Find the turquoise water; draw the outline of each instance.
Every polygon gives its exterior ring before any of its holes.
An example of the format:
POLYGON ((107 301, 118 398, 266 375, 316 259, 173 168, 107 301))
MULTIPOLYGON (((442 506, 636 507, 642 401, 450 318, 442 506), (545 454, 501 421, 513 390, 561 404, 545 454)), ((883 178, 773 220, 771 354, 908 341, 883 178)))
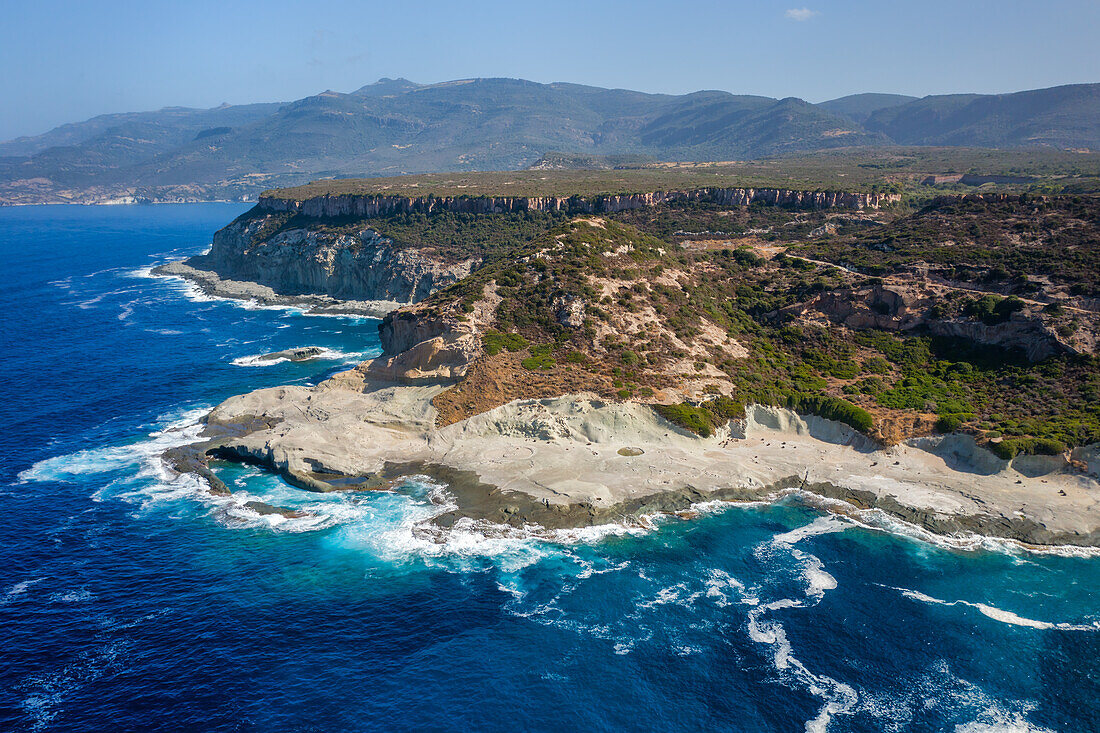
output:
POLYGON ((989 542, 944 546, 855 524, 793 501, 774 506, 708 507, 699 520, 660 520, 652 531, 607 527, 564 534, 555 543, 517 534, 460 532, 434 539, 416 528, 446 502, 446 487, 412 479, 394 493, 317 495, 301 492, 252 467, 220 467, 236 496, 213 500, 190 479, 168 477, 155 458, 164 447, 193 438, 197 417, 226 396, 266 385, 312 383, 378 351, 375 320, 310 316, 201 298, 180 282, 147 277, 149 265, 204 250, 213 231, 244 210, 240 205, 0 208, 5 348, 0 353, 0 513, 0 730, 581 730, 880 731, 1100 731, 1100 556, 1028 553, 989 542), (258 364, 257 354, 307 344, 325 347, 325 360, 258 364), (252 498, 311 510, 307 519, 261 518, 243 505, 252 498))

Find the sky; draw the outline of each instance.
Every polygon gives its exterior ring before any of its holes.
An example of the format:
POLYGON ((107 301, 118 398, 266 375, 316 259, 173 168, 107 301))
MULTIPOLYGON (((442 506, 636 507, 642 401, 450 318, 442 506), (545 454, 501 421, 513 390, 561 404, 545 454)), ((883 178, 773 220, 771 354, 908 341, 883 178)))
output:
POLYGON ((266 0, 262 3, 229 0, 113 1, 0 0, 0 140, 41 133, 55 126, 113 112, 294 100, 329 89, 348 92, 382 77, 403 77, 422 83, 474 77, 518 77, 540 82, 563 81, 670 94, 710 88, 779 98, 793 96, 815 102, 860 92, 890 92, 917 95, 967 92, 999 93, 1071 83, 1100 82, 1100 0, 1047 0, 1044 4, 1006 0, 897 1, 815 0, 576 2, 457 2, 375 2, 266 0))

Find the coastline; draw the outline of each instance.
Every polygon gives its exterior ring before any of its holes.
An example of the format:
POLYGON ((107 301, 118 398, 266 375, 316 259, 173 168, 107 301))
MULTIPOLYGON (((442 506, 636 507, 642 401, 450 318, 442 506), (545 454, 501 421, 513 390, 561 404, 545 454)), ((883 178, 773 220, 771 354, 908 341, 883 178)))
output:
MULTIPOLYGON (((218 678, 259 722, 300 720, 302 706, 335 711, 341 684, 306 684, 307 698, 284 699, 287 658, 355 682, 392 668, 381 656, 352 655, 355 669, 333 668, 329 648, 412 652, 417 665, 375 689, 371 709, 416 710, 386 697, 404 689, 409 699, 464 699, 472 680, 486 680, 483 697, 494 698, 503 675, 527 681, 542 691, 543 650, 578 650, 551 656, 546 672, 576 683, 547 697, 551 702, 667 674, 652 708, 673 722, 709 709, 731 688, 798 702, 775 726, 800 731, 848 684, 860 695, 849 716, 833 711, 832 727, 885 725, 914 709, 914 726, 949 728, 982 720, 993 703, 1011 711, 1044 693, 1028 722, 1055 730, 1062 722, 1088 728, 1090 700, 1077 683, 1096 640, 1097 550, 1055 545, 1026 547, 968 533, 938 537, 883 512, 823 498, 796 485, 740 502, 732 484, 707 494, 680 487, 644 501, 566 518, 595 524, 576 529, 541 529, 475 517, 476 501, 488 512, 538 499, 496 487, 438 464, 382 463, 377 491, 305 492, 272 470, 209 459, 209 467, 232 493, 216 497, 195 474, 176 475, 161 462, 165 449, 217 438, 203 418, 225 399, 264 387, 319 382, 379 352, 375 319, 304 314, 301 310, 207 297, 184 280, 150 277, 149 266, 196 251, 223 214, 214 208, 187 218, 120 215, 108 227, 95 211, 79 212, 91 226, 71 240, 72 220, 26 221, 6 234, 18 250, 14 280, 36 286, 12 291, 16 342, 40 349, 37 358, 20 360, 8 385, 9 404, 25 406, 13 434, 20 446, 6 499, 15 525, 9 600, 12 660, 38 660, 44 644, 54 651, 19 682, 28 706, 81 678, 43 711, 56 722, 126 720, 134 697, 127 688, 102 703, 97 680, 150 680, 149 696, 218 678), (345 353, 342 357, 256 368, 235 365, 240 360, 316 344, 345 353), (999 687, 998 669, 1030 669, 1054 644, 1069 650, 1042 669, 1046 686, 1014 674, 1012 688, 999 687), (50 283, 34 276, 51 241, 63 245, 50 283), (181 644, 201 666, 165 683, 164 670, 178 669, 181 644), (944 690, 933 712, 911 690, 944 690), (273 656, 258 639, 287 639, 289 646, 273 656), (452 480, 387 477, 401 472, 431 472, 452 480), (48 361, 58 376, 34 390, 48 361), (232 685, 243 662, 259 673, 232 685), (957 690, 978 701, 960 709, 952 696, 957 690), (814 679, 793 676, 804 667, 814 679)), ((655 447, 636 457, 618 454, 638 431, 625 421, 593 446, 619 474, 660 455, 655 447)), ((355 415, 324 415, 330 404, 306 389, 292 400, 336 432, 355 415)), ((243 426, 278 450, 290 423, 243 426)), ((544 432, 563 457, 588 448, 587 441, 556 439, 550 422, 544 432)), ((782 437, 770 447, 808 465, 813 456, 782 437)), ((241 718, 236 703, 195 723, 215 726, 241 718)), ((362 720, 363 704, 325 719, 334 728, 362 720)), ((447 708, 447 719, 478 721, 480 710, 447 708)), ((483 454, 485 466, 516 467, 516 458, 483 454)), ((505 435, 517 450, 543 442, 536 436, 505 435)), ((612 720, 637 720, 629 695, 612 720)), ((540 696, 523 711, 538 721, 547 701, 540 696)), ((618 401, 601 391, 607 403, 585 419, 594 423, 618 401)), ((722 445, 685 436, 699 451, 722 445)), ((694 447, 684 465, 697 471, 694 447)), ((572 388, 567 403, 587 401, 572 388)), ((340 476, 319 476, 339 489, 340 476)), ((832 445, 843 456, 859 450, 832 445)))
POLYGON ((387 489, 403 476, 424 475, 448 485, 457 508, 435 516, 422 530, 431 535, 458 525, 524 529, 539 532, 608 524, 647 525, 655 513, 689 517, 704 503, 774 501, 797 493, 827 509, 858 520, 877 512, 945 538, 976 534, 1036 547, 1100 547, 1100 466, 1095 445, 1077 454, 1089 459, 1087 474, 1064 459, 1025 457, 1003 462, 961 435, 917 439, 884 449, 846 426, 817 417, 801 417, 785 409, 750 406, 746 419, 733 421, 711 438, 701 438, 671 425, 645 405, 604 401, 584 394, 537 400, 519 400, 437 430, 431 399, 445 388, 441 385, 410 386, 378 381, 371 377, 371 361, 312 387, 275 387, 232 397, 208 413, 202 441, 164 456, 172 470, 200 475, 215 493, 228 491, 206 464, 210 458, 259 464, 310 491, 387 489))
POLYGON ((298 308, 313 314, 344 315, 379 318, 404 305, 398 302, 381 300, 369 301, 341 300, 324 295, 286 295, 275 292, 272 288, 253 282, 221 278, 216 272, 194 268, 181 260, 169 262, 149 269, 152 276, 171 277, 183 280, 195 286, 205 295, 211 297, 253 302, 265 307, 281 307, 298 308))
MULTIPOLYGON (((258 464, 308 491, 386 490, 407 475, 425 475, 449 486, 457 508, 433 516, 424 531, 444 531, 460 523, 548 531, 608 524, 644 525, 653 514, 691 515, 696 505, 713 501, 773 501, 797 492, 849 516, 878 512, 941 537, 977 534, 1035 546, 1100 547, 1100 445, 1085 446, 1059 456, 1022 456, 1002 461, 965 434, 914 438, 886 448, 844 424, 779 408, 748 405, 745 419, 728 421, 706 439, 671 424, 644 403, 609 400, 573 386, 544 399, 516 399, 456 421, 438 419, 448 400, 469 398, 451 391, 439 403, 435 398, 450 388, 478 347, 450 348, 488 324, 484 306, 440 337, 413 329, 392 343, 389 355, 364 363, 312 387, 286 386, 255 391, 228 399, 208 414, 201 442, 166 453, 165 462, 177 472, 199 475, 214 494, 230 492, 208 465, 210 458, 258 464)), ((208 296, 297 309, 313 314, 381 317, 403 305, 392 301, 347 301, 324 295, 284 295, 256 282, 231 280, 181 261, 152 268, 151 275, 181 278, 208 296)), ((491 376, 510 383, 514 374, 491 376)), ((505 390, 513 397, 534 394, 505 390)))

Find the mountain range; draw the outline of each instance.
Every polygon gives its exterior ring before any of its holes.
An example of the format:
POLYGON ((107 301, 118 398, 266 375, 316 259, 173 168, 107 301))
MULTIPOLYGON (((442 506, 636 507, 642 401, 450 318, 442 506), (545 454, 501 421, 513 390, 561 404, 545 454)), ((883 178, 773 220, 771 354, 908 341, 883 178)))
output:
POLYGON ((946 95, 918 98, 889 94, 861 94, 814 104, 795 98, 776 99, 710 90, 672 96, 564 83, 543 84, 515 79, 470 79, 423 85, 403 79, 383 79, 347 94, 330 91, 291 102, 217 107, 212 109, 168 108, 153 112, 102 115, 83 122, 63 125, 41 135, 0 143, 0 203, 35 203, 236 199, 250 198, 263 189, 327 177, 374 176, 437 171, 505 170, 529 167, 549 151, 599 155, 646 156, 661 160, 726 160, 758 158, 831 148, 912 145, 1100 149, 1100 84, 1079 84, 999 95, 946 95))

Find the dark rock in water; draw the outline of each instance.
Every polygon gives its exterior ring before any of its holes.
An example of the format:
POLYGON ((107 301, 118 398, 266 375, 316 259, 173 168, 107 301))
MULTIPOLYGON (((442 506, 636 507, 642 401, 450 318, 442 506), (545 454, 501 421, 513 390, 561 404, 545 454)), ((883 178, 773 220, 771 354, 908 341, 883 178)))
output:
POLYGON ((309 512, 278 507, 259 501, 250 501, 245 503, 245 506, 261 515, 280 515, 287 518, 301 518, 310 516, 309 512))
POLYGON ((260 357, 261 360, 268 360, 285 359, 295 362, 311 360, 320 356, 325 350, 321 348, 311 346, 284 350, 265 354, 260 357))
POLYGON ((193 445, 187 445, 170 448, 162 454, 162 459, 170 469, 179 474, 191 474, 196 475, 206 482, 211 493, 215 495, 229 495, 231 492, 225 484, 208 467, 206 457, 202 449, 193 445))

